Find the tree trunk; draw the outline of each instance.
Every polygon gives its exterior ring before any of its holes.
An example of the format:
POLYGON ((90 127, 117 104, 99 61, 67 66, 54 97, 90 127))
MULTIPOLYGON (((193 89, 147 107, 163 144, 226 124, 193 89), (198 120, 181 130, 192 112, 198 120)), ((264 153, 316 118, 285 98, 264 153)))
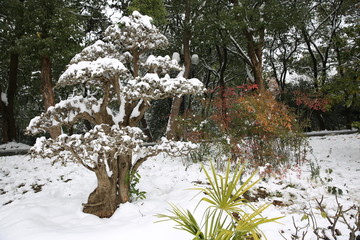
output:
POLYGON ((97 179, 97 186, 95 190, 90 194, 88 198, 88 202, 84 205, 83 212, 95 215, 101 218, 108 218, 112 216, 120 204, 130 201, 130 176, 132 165, 132 154, 119 156, 115 161, 111 156, 106 157, 113 160, 107 162, 111 173, 111 177, 109 174, 104 163, 98 165, 94 171, 96 175, 97 179))
POLYGON ((94 191, 90 194, 88 198, 88 202, 84 205, 83 212, 95 215, 101 218, 108 218, 112 216, 116 210, 118 206, 117 197, 117 181, 116 174, 113 174, 110 178, 108 175, 105 166, 101 166, 95 170, 96 178, 97 176, 98 185, 94 191))
POLYGON ((220 69, 218 70, 219 74, 220 97, 221 101, 221 114, 224 125, 224 129, 227 130, 229 125, 229 122, 227 116, 228 109, 227 102, 226 89, 225 76, 225 72, 227 65, 228 60, 227 55, 227 49, 224 45, 220 48, 217 44, 216 48, 219 61, 220 69))
MULTIPOLYGON (((184 78, 189 78, 191 69, 191 57, 190 50, 191 30, 189 25, 190 23, 190 16, 191 10, 189 1, 185 1, 185 17, 183 38, 184 60, 185 71, 184 72, 184 78)), ((179 115, 182 101, 182 97, 175 97, 173 100, 172 104, 171 111, 169 118, 166 132, 166 136, 168 139, 172 139, 176 140, 180 138, 177 133, 178 133, 178 128, 177 119, 179 115)))
POLYGON ((169 139, 176 139, 177 137, 177 129, 178 127, 177 122, 177 118, 179 115, 182 99, 181 97, 174 97, 174 98, 172 102, 171 110, 168 122, 166 133, 166 137, 169 139))
MULTIPOLYGON (((44 104, 45 110, 49 108, 50 106, 54 106, 55 104, 55 99, 53 90, 52 86, 51 61, 49 57, 47 56, 43 56, 41 60, 41 74, 40 76, 42 84, 42 89, 44 104)), ((59 127, 55 127, 51 129, 50 128, 49 132, 52 139, 54 139, 58 137, 61 133, 61 128, 59 127)))
POLYGON ((14 106, 15 96, 17 89, 17 75, 18 67, 19 55, 13 52, 10 56, 10 61, 9 82, 7 92, 6 97, 7 95, 7 103, 0 102, 1 106, 0 106, 2 118, 2 140, 4 144, 11 141, 16 140, 16 128, 14 112, 14 106))
POLYGON ((302 33, 304 38, 305 44, 306 42, 307 49, 310 55, 312 63, 313 79, 314 83, 314 87, 317 92, 319 90, 318 73, 318 61, 311 47, 311 42, 310 37, 307 32, 304 26, 302 29, 302 33))
POLYGON ((255 39, 252 33, 247 30, 243 30, 247 40, 247 48, 249 59, 250 57, 251 64, 250 66, 253 72, 255 82, 258 86, 259 91, 262 92, 266 90, 265 86, 265 82, 262 73, 263 73, 262 64, 262 59, 264 39, 265 30, 266 29, 262 28, 258 30, 259 38, 260 39, 256 40, 255 39))
POLYGON ((118 175, 118 181, 119 193, 119 197, 118 199, 119 203, 124 203, 130 201, 130 175, 132 164, 132 156, 130 155, 123 155, 119 157, 118 162, 118 170, 119 168, 118 175))
MULTIPOLYGON (((8 125, 6 109, 7 107, 5 102, 3 102, 0 98, 0 114, 2 118, 1 120, 2 136, 2 143, 6 143, 9 142, 8 129, 9 129, 8 125)), ((0 84, 0 94, 2 94, 3 93, 0 84)))
POLYGON ((315 111, 315 115, 318 121, 318 124, 319 130, 326 130, 326 126, 324 118, 321 112, 319 111, 315 111))

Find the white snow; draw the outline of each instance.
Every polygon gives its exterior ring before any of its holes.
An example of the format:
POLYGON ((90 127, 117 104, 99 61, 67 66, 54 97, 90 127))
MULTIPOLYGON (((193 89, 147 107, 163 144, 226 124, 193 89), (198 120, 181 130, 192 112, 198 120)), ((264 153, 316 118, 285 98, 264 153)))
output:
POLYGON ((195 65, 198 65, 200 61, 199 56, 197 54, 193 54, 191 57, 191 63, 195 65))
POLYGON ((117 75, 127 70, 125 66, 118 60, 113 58, 108 58, 99 58, 94 61, 81 61, 75 64, 70 65, 64 73, 60 77, 58 83, 61 84, 70 80, 70 79, 77 83, 86 82, 95 79, 102 79, 106 76, 110 75, 117 75))
POLYGON ((0 146, 0 151, 17 150, 29 150, 30 148, 31 147, 27 145, 22 143, 13 142, 9 142, 9 143, 1 145, 0 146))
POLYGON ((92 97, 85 98, 81 96, 75 96, 61 101, 54 106, 49 107, 45 113, 43 113, 39 116, 34 117, 30 122, 26 130, 33 134, 37 134, 43 132, 48 128, 59 124, 61 123, 53 118, 56 116, 57 119, 64 123, 68 123, 74 120, 77 115, 84 113, 94 114, 94 112, 98 112, 100 110, 101 100, 97 100, 96 98, 92 97), (62 114, 63 111, 67 112, 67 114, 62 114))
POLYGON ((172 60, 174 60, 178 63, 180 63, 181 59, 180 58, 180 54, 178 52, 174 52, 172 56, 172 60))
POLYGON ((111 7, 110 6, 118 1, 112 0, 108 0, 105 9, 103 11, 104 14, 109 18, 111 22, 115 24, 119 22, 119 21, 123 15, 122 11, 118 9, 111 7))
POLYGON ((1 92, 1 98, 0 99, 5 105, 6 107, 8 105, 8 101, 7 94, 3 92, 1 92))
MULTIPOLYGON (((154 223, 158 220, 154 215, 160 213, 165 213, 169 202, 193 211, 202 195, 188 189, 194 187, 193 181, 205 181, 199 165, 191 163, 185 159, 171 158, 161 154, 145 162, 139 170, 141 177, 139 189, 147 192, 145 200, 140 200, 130 203, 123 204, 110 219, 100 219, 94 216, 83 213, 81 203, 87 202, 87 197, 96 185, 96 178, 91 172, 80 166, 70 163, 65 167, 58 164, 52 165, 50 160, 38 159, 30 160, 28 156, 0 157, 0 240, 6 240, 77 240, 81 239, 92 240, 105 239, 138 240, 142 239, 157 240, 180 240, 193 239, 190 235, 184 232, 173 228, 174 223, 170 222, 154 223)), ((295 232, 292 221, 293 216, 298 226, 303 226, 307 222, 299 220, 303 217, 303 211, 309 211, 309 206, 312 206, 318 225, 327 228, 326 219, 322 218, 319 211, 315 209, 315 199, 320 199, 324 195, 324 204, 331 214, 336 208, 335 196, 327 192, 327 187, 335 186, 343 190, 343 194, 339 196, 339 201, 346 208, 354 204, 360 205, 360 187, 359 183, 360 163, 360 136, 356 134, 310 138, 310 145, 313 149, 308 155, 311 160, 317 162, 320 167, 320 176, 315 180, 310 180, 311 171, 308 164, 295 168, 288 172, 281 178, 270 177, 267 181, 260 182, 257 186, 266 189, 274 195, 260 201, 259 204, 277 199, 282 201, 290 206, 271 206, 264 212, 264 216, 272 217, 285 216, 276 223, 265 224, 261 228, 269 240, 275 240, 284 239, 280 236, 279 231, 290 240, 290 234, 295 232), (332 169, 332 174, 327 170, 332 169)), ((337 227, 342 234, 337 240, 349 239, 347 228, 340 219, 337 227)), ((305 240, 317 239, 310 229, 305 240)), ((9 148, 3 145, 0 148, 9 148)))
POLYGON ((121 26, 114 24, 108 27, 105 32, 105 40, 110 40, 114 43, 120 46, 123 46, 124 49, 130 49, 147 50, 157 48, 162 48, 168 44, 166 37, 160 33, 158 29, 151 23, 151 17, 145 15, 141 15, 139 12, 135 11, 129 16, 125 16, 121 18, 119 22, 121 26), (146 36, 146 38, 143 37, 146 36))
POLYGON ((143 100, 140 100, 137 104, 135 108, 133 110, 131 114, 130 118, 135 118, 139 116, 140 116, 141 113, 140 113, 139 109, 143 102, 143 100))

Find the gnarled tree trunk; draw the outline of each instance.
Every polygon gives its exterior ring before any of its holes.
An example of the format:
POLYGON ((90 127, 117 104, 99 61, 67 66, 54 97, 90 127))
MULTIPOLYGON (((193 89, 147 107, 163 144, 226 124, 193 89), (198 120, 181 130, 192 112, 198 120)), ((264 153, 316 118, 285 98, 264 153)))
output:
POLYGON ((107 171, 105 165, 97 166, 94 170, 95 174, 97 178, 97 186, 94 191, 90 194, 88 198, 88 202, 84 204, 83 212, 95 215, 101 218, 108 218, 112 216, 120 204, 130 201, 130 177, 132 165, 132 158, 131 154, 127 155, 121 155, 115 161, 113 157, 111 162, 109 160, 109 168, 107 171))
POLYGON ((83 212, 95 215, 101 218, 108 218, 112 216, 116 210, 119 204, 118 197, 118 166, 116 160, 108 164, 109 169, 103 164, 98 166, 94 168, 94 172, 97 178, 97 186, 94 191, 90 194, 88 198, 88 202, 84 205, 83 212))

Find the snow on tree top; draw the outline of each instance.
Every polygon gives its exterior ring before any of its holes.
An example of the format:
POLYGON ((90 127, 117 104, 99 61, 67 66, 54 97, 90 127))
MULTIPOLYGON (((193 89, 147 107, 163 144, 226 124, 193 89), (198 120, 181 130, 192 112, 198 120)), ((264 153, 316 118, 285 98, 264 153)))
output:
POLYGON ((105 31, 105 40, 113 42, 116 45, 122 46, 126 50, 135 50, 141 52, 151 49, 163 48, 167 46, 168 42, 167 38, 162 34, 159 31, 151 22, 152 21, 151 17, 145 16, 134 10, 133 14, 128 17, 126 16, 122 17, 118 25, 112 25, 108 27, 105 31))
POLYGON ((114 45, 110 43, 103 42, 102 40, 98 40, 93 44, 89 46, 84 48, 81 52, 77 54, 71 59, 70 64, 74 64, 78 63, 82 61, 94 61, 98 59, 99 58, 110 58, 121 59, 121 56, 114 45))

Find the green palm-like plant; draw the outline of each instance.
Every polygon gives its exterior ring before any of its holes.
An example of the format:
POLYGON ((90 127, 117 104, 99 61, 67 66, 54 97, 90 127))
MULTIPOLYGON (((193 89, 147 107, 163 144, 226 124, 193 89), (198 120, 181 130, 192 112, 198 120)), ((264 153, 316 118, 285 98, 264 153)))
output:
POLYGON ((229 213, 237 211, 239 206, 244 204, 245 200, 242 197, 244 193, 250 189, 261 180, 259 179, 251 183, 251 181, 257 172, 254 172, 244 183, 237 187, 239 184, 244 171, 245 167, 240 168, 240 165, 238 165, 233 176, 231 178, 230 173, 231 169, 229 160, 227 167, 225 171, 225 176, 218 175, 212 163, 211 164, 211 174, 202 166, 205 173, 206 177, 210 184, 210 188, 194 188, 194 190, 199 190, 205 193, 206 197, 203 198, 199 201, 204 201, 210 203, 212 208, 213 207, 220 209, 229 213))
POLYGON ((193 240, 228 240, 259 239, 262 235, 258 227, 261 224, 275 221, 282 217, 272 218, 261 217, 261 213, 271 204, 265 204, 257 208, 248 202, 243 198, 243 194, 261 180, 252 181, 257 172, 255 172, 240 185, 240 181, 244 171, 244 167, 237 166, 233 175, 231 177, 231 167, 229 161, 224 176, 217 174, 214 166, 211 162, 211 172, 209 172, 202 166, 210 186, 191 189, 203 192, 206 196, 199 201, 198 205, 203 202, 210 204, 203 213, 201 224, 198 223, 192 213, 188 210, 183 210, 172 204, 171 205, 170 215, 160 214, 156 216, 165 219, 161 221, 171 220, 177 223, 176 228, 181 230, 185 230, 194 236, 193 240), (252 213, 247 213, 244 208, 252 209, 252 213))

